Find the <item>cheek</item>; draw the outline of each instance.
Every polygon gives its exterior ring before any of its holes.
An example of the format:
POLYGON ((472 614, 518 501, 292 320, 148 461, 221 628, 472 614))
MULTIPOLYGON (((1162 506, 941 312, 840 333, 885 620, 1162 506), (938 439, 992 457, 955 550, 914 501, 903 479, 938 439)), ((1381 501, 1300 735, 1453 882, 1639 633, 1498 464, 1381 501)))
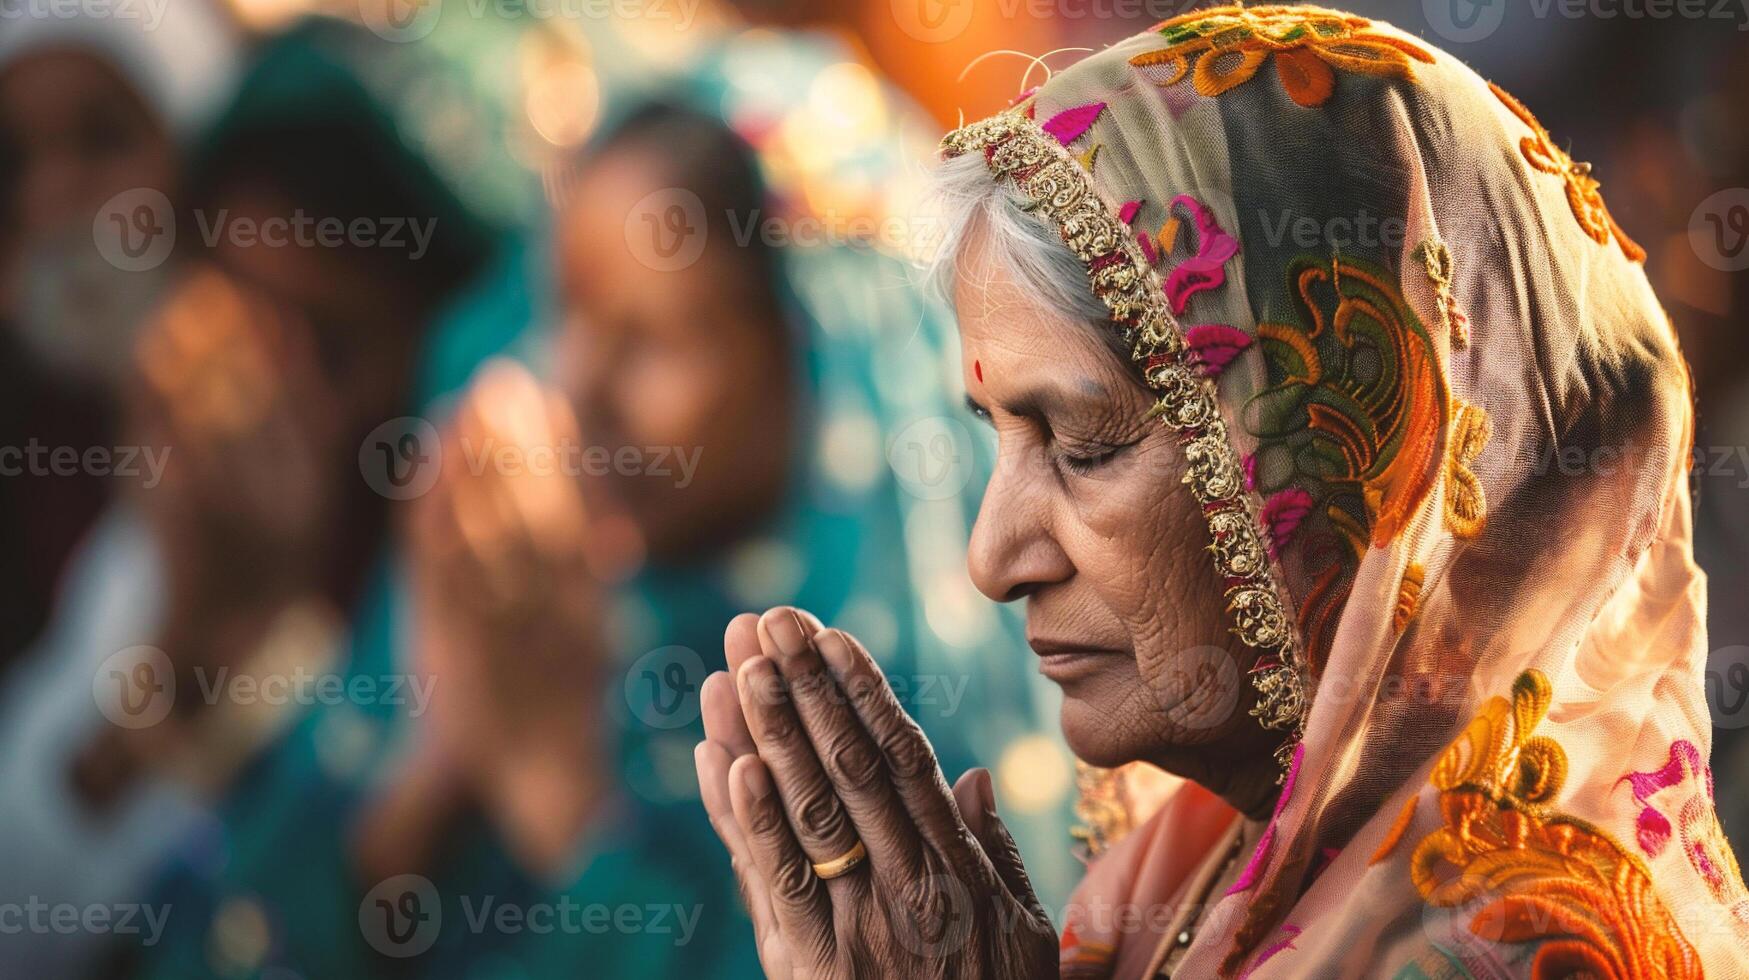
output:
POLYGON ((1212 563, 1198 560, 1206 542, 1195 519, 1198 504, 1182 482, 1176 448, 1162 438, 1150 436, 1127 457, 1100 472, 1102 478, 1074 479, 1065 497, 1076 531, 1077 569, 1093 577, 1110 605, 1129 621, 1138 640, 1168 638, 1197 624, 1185 618, 1185 599, 1192 596, 1191 578, 1199 588, 1212 588, 1212 577, 1197 575, 1206 566, 1212 574, 1212 563))
POLYGON ((1176 446, 1152 438, 1108 481, 1086 486, 1074 494, 1079 574, 1090 576, 1105 605, 1125 623, 1136 655, 1135 669, 1160 709, 1160 722, 1179 740, 1229 719, 1238 690, 1238 666, 1230 654, 1220 582, 1206 550, 1207 534, 1196 499, 1181 481, 1176 446))

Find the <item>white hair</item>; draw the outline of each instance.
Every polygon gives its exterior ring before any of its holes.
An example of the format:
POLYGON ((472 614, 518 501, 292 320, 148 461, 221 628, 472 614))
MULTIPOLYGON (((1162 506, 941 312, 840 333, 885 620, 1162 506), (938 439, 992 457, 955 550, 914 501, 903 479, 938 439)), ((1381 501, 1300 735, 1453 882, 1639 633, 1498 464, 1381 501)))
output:
POLYGON ((924 269, 930 287, 952 306, 964 267, 968 243, 976 238, 981 252, 1008 273, 1015 282, 1030 290, 1041 305, 1069 320, 1101 327, 1099 332, 1109 340, 1116 334, 1109 326, 1110 313, 1092 291, 1086 269, 1044 217, 1028 209, 1026 197, 1010 183, 993 179, 980 153, 969 153, 945 161, 935 172, 930 196, 933 220, 938 223, 933 252, 924 269))

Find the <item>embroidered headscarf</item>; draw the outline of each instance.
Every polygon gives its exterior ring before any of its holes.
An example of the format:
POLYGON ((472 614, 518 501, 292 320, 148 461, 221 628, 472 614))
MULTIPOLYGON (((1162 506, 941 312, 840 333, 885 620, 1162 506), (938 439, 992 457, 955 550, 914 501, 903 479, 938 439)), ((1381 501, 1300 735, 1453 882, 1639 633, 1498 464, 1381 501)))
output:
MULTIPOLYGON (((1594 177, 1514 98, 1451 57, 1385 24, 1313 7, 1229 7, 1185 14, 1079 62, 999 114, 947 135, 945 155, 982 154, 994 179, 1013 185, 1080 259, 1187 458, 1187 481, 1203 508, 1234 631, 1259 652, 1259 720, 1283 732, 1284 797, 1236 887, 1208 910, 1178 968, 1182 975, 1749 976, 1749 897, 1711 807, 1702 574, 1692 561, 1687 465, 1692 419, 1687 368, 1639 263, 1645 256, 1608 214, 1594 177)), ((1144 930, 1123 935, 1085 910, 1168 902, 1218 835, 1206 794, 1189 785, 1092 869, 1065 931, 1065 976, 1135 975, 1161 937, 1144 930)))

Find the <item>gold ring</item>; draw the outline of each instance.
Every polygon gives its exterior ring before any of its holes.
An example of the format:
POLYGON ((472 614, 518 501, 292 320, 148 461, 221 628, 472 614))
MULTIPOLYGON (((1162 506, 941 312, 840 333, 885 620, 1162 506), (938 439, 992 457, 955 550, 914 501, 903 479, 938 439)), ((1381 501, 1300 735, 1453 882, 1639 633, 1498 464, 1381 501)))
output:
POLYGON ((866 846, 859 839, 852 848, 840 857, 824 862, 811 864, 818 878, 828 880, 846 875, 861 865, 867 858, 866 846))

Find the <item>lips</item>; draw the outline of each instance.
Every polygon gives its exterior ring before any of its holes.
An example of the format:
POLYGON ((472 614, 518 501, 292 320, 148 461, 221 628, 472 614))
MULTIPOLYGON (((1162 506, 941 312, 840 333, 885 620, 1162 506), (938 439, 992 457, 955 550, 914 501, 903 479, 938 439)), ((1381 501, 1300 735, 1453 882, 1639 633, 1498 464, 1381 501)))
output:
POLYGON ((1042 675, 1058 684, 1067 684, 1107 669, 1111 658, 1125 655, 1122 651, 1042 638, 1029 638, 1029 644, 1039 657, 1039 670, 1042 675))

